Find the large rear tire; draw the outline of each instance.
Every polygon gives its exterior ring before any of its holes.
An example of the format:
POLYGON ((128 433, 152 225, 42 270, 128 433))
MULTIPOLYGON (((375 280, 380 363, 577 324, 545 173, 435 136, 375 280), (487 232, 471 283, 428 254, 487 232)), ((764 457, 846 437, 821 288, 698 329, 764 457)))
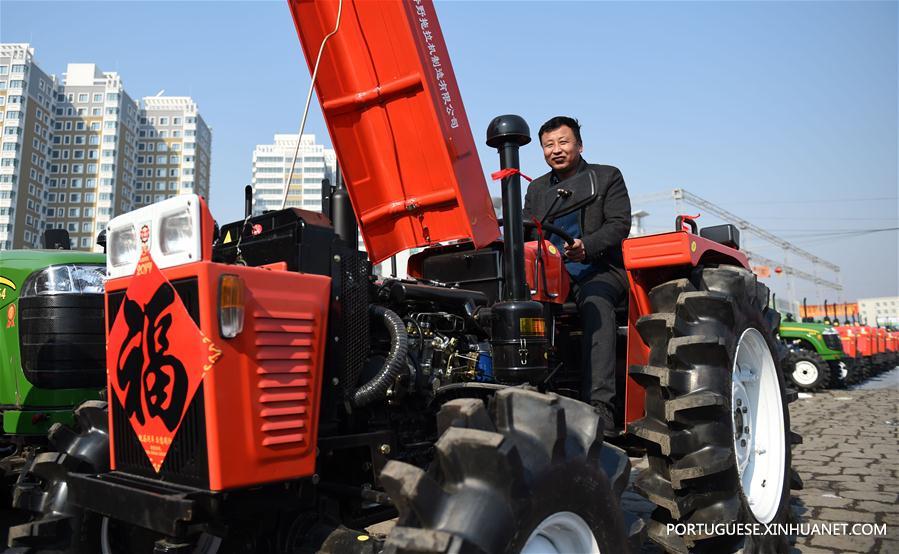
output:
POLYGON ((774 536, 757 537, 715 536, 710 529, 713 524, 752 523, 785 523, 789 515, 790 483, 800 486, 798 477, 791 474, 790 445, 800 440, 790 432, 788 401, 796 396, 786 392, 780 362, 786 351, 774 338, 781 316, 767 305, 768 289, 756 281, 754 274, 740 267, 723 266, 696 269, 691 279, 672 280, 656 287, 649 293, 653 313, 639 319, 637 329, 650 350, 649 365, 630 367, 630 375, 646 388, 645 417, 631 424, 628 430, 644 440, 650 467, 640 474, 635 484, 637 491, 657 505, 647 529, 651 539, 670 552, 696 550, 729 551, 743 547, 744 552, 777 552, 787 550, 787 538, 774 536), (702 524, 693 528, 677 525, 670 534, 668 524, 702 524))
POLYGON ((603 446, 602 422, 590 406, 571 399, 512 387, 497 392, 488 410, 480 399, 458 399, 447 402, 439 413, 438 422, 442 435, 436 444, 436 460, 427 472, 409 464, 390 461, 379 478, 399 511, 399 521, 385 543, 385 553, 418 553, 619 552, 628 550, 624 517, 618 505, 621 492, 627 486, 630 464, 625 454, 615 447, 603 446))
POLYGON ((32 513, 31 521, 9 528, 8 546, 31 547, 37 552, 97 552, 99 545, 98 541, 99 521, 96 515, 85 512, 68 502, 68 477, 70 472, 95 473, 109 471, 109 441, 106 402, 90 401, 81 404, 75 411, 75 428, 58 423, 51 427, 48 439, 54 450, 39 452, 28 460, 17 481, 13 496, 13 506, 32 513))

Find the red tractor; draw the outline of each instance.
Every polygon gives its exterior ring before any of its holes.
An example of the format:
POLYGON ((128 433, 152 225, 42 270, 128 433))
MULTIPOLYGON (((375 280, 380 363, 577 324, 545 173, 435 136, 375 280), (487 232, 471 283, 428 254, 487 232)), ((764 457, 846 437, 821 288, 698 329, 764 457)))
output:
POLYGON ((847 385, 855 384, 864 380, 865 376, 864 362, 859 346, 858 328, 850 325, 835 325, 834 328, 839 333, 845 355, 845 362, 847 365, 847 375, 845 381, 847 385))
MULTIPOLYGON (((847 373, 844 382, 848 385, 856 384, 865 380, 868 373, 867 362, 863 355, 860 344, 861 340, 858 327, 852 324, 848 317, 848 311, 844 306, 844 318, 843 325, 841 325, 834 305, 834 317, 831 322, 834 328, 839 334, 845 356, 844 361, 847 367, 847 373)), ((827 310, 827 302, 825 299, 825 310, 827 310)))
POLYGON ((869 378, 877 373, 877 367, 875 361, 878 353, 877 346, 877 337, 874 328, 864 325, 856 325, 854 328, 857 334, 857 349, 863 365, 863 374, 865 379, 869 378))
POLYGON ((886 357, 887 369, 892 369, 899 365, 899 332, 885 328, 886 334, 886 347, 887 355, 886 357))
MULTIPOLYGON (((568 280, 558 249, 524 241, 517 150, 530 140, 528 126, 517 116, 498 116, 487 129, 487 143, 501 154, 505 237, 503 241, 431 1, 290 2, 298 30, 346 182, 331 193, 327 215, 291 208, 244 218, 217 228, 202 198, 183 195, 118 217, 109 222, 107 305, 108 421, 94 419, 83 429, 54 428, 76 446, 35 470, 43 473, 19 494, 45 499, 43 515, 11 532, 12 545, 108 552, 612 552, 639 546, 641 523, 618 508, 631 468, 625 451, 606 442, 600 418, 583 398, 580 318, 564 295, 568 280), (67 461, 81 455, 77 445, 99 447, 86 432, 108 424, 109 471, 93 475, 67 471, 67 461), (425 248, 410 260, 411 280, 375 278, 367 255, 356 250, 357 222, 371 260, 378 261, 406 248, 425 248), (361 529, 397 516, 396 525, 386 537, 372 536, 361 529)), ((647 529, 650 538, 672 552, 692 549, 776 551, 785 545, 785 536, 715 536, 712 523, 785 523, 792 488, 801 484, 791 469, 789 401, 780 366, 784 351, 775 338, 780 314, 768 307, 768 289, 755 279, 731 224, 698 230, 693 221, 678 221, 674 232, 625 240, 624 254, 630 285, 629 304, 620 313, 618 442, 641 446, 650 460, 634 486, 657 506, 647 529)), ((601 197, 590 171, 561 183, 560 206, 601 197)), ((542 230, 572 239, 548 223, 542 230)))
POLYGON ((872 333, 876 339, 876 348, 874 358, 874 362, 877 372, 881 372, 890 368, 890 354, 888 350, 888 332, 885 328, 879 327, 872 328, 872 333))

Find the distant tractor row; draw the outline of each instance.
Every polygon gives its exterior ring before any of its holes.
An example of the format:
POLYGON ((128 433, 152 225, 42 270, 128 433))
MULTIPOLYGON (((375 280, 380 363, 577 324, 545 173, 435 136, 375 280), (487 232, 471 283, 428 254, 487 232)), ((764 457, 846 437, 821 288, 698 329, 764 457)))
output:
POLYGON ((834 307, 833 318, 829 314, 820 322, 807 317, 800 322, 785 318, 779 327, 779 336, 791 352, 783 369, 799 391, 814 391, 856 384, 899 365, 899 331, 888 328, 869 326, 849 317, 846 313, 841 324, 834 307))

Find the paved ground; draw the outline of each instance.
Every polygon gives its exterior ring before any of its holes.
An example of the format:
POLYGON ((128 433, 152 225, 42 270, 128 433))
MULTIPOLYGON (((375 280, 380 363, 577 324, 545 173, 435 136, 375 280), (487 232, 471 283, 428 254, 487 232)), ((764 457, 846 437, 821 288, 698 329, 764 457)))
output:
MULTIPOLYGON (((899 553, 899 367, 850 390, 836 390, 804 395, 790 407, 793 430, 803 436, 804 442, 793 449, 794 465, 804 481, 804 490, 794 491, 793 512, 798 524, 824 524, 838 522, 887 524, 887 536, 851 536, 823 535, 798 537, 792 553, 810 554, 856 552, 899 553)), ((624 495, 625 508, 648 518, 653 506, 629 489, 624 495)), ((644 460, 632 459, 635 469, 632 478, 646 465, 644 460)), ((643 549, 644 553, 659 551, 648 543, 643 549)))
POLYGON ((802 396, 791 408, 793 429, 803 436, 804 442, 794 448, 794 464, 804 480, 805 489, 799 492, 793 511, 801 522, 826 522, 831 521, 887 524, 887 537, 845 536, 800 537, 797 541, 797 551, 810 554, 822 552, 872 552, 899 553, 899 369, 894 369, 850 390, 838 390, 802 396))

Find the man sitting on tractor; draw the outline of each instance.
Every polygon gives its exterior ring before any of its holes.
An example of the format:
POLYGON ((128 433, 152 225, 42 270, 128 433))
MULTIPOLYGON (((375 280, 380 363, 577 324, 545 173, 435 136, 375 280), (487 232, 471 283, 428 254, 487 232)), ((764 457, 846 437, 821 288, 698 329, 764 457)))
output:
POLYGON ((554 234, 549 240, 564 252, 566 268, 571 278, 571 299, 577 304, 584 328, 584 343, 585 381, 589 379, 589 386, 583 389, 588 397, 583 399, 591 403, 605 422, 606 435, 615 433, 613 400, 615 396, 616 334, 615 307, 623 302, 628 288, 624 268, 621 243, 629 234, 631 222, 631 206, 624 180, 620 170, 609 165, 588 164, 581 156, 583 147, 578 120, 565 116, 556 116, 540 126, 538 135, 545 159, 552 171, 535 179, 528 188, 523 209, 525 222, 534 218, 552 218, 546 221, 560 227, 575 239, 570 246, 554 234), (569 211, 563 208, 551 214, 546 213, 552 209, 559 194, 557 184, 586 170, 594 173, 595 186, 590 200, 569 211))

